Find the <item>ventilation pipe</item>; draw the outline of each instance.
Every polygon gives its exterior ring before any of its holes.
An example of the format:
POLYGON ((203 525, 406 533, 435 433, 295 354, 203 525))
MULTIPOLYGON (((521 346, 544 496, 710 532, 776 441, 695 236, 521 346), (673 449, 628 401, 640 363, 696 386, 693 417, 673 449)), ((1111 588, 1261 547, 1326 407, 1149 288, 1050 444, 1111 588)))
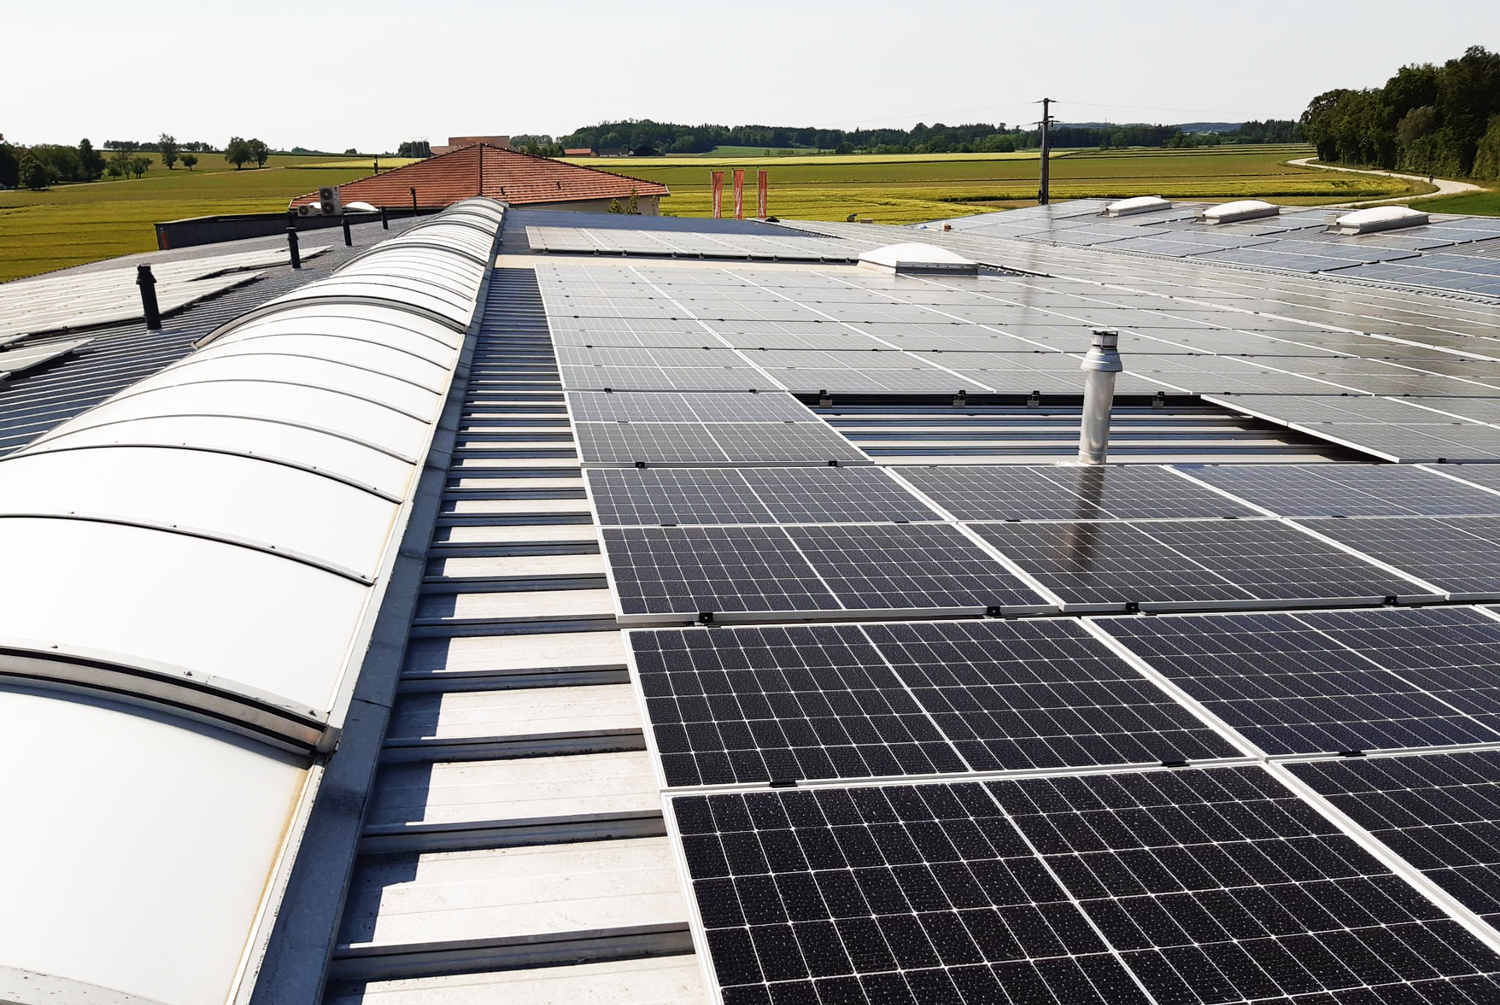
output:
POLYGON ((1094 329, 1091 346, 1081 365, 1086 374, 1078 459, 1081 464, 1104 464, 1107 456, 1110 417, 1116 377, 1124 368, 1118 350, 1118 332, 1114 330, 1094 329))

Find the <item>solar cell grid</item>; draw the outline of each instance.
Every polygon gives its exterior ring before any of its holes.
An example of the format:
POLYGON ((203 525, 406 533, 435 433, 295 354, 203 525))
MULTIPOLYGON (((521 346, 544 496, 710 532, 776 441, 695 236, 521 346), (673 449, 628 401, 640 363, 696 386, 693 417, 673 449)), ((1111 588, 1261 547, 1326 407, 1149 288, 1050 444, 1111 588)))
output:
POLYGON ((1080 467, 1003 465, 902 468, 901 475, 960 520, 1061 519, 1148 519, 1251 515, 1252 510, 1155 466, 1080 467))
POLYGON ((1416 467, 1397 465, 1257 465, 1181 465, 1184 472, 1283 516, 1378 516, 1472 514, 1500 514, 1500 494, 1474 489, 1416 467))
POLYGON ((867 457, 840 434, 821 422, 785 422, 781 423, 721 423, 707 427, 712 438, 732 463, 760 464, 775 463, 803 463, 826 464, 832 461, 847 463, 868 463, 867 457))
POLYGON ((988 787, 1063 886, 1157 1001, 1186 1002, 1479 1002, 1500 994, 1496 954, 1260 768, 1219 768, 990 783, 988 787))
POLYGON ((876 521, 936 521, 940 516, 882 471, 869 467, 823 467, 799 469, 747 469, 740 473, 761 503, 767 507, 779 523, 834 523, 876 521))
POLYGON ((1100 619, 1103 629, 1268 754, 1279 755, 1411 748, 1500 741, 1500 731, 1492 728, 1495 687, 1476 684, 1500 632, 1489 632, 1491 651, 1471 657, 1456 649, 1462 636, 1487 633, 1485 626, 1451 626, 1438 608, 1389 612, 1367 611, 1338 614, 1198 615, 1162 618, 1100 619), (1428 655, 1414 659, 1410 650, 1431 647, 1428 655))
POLYGON ((1141 1005, 1147 1000, 980 785, 963 784, 675 798, 671 806, 682 838, 715 972, 726 1005, 774 1005, 821 1002, 939 1003, 984 1002, 1005 1005, 1141 1005))
POLYGON ((1249 601, 1299 602, 1322 601, 1375 602, 1390 596, 1427 596, 1428 592, 1278 521, 1251 518, 1232 521, 1173 521, 1150 523, 1030 523, 974 524, 973 529, 1070 605, 1116 607, 1129 603, 1161 608, 1249 601))
POLYGON ((1039 597, 952 526, 927 524, 789 527, 786 533, 848 610, 983 610, 990 607, 1010 608, 1041 604, 1039 597))
POLYGON ((696 423, 636 422, 578 422, 575 427, 579 456, 583 464, 634 464, 639 461, 664 464, 701 463, 724 463, 728 458, 704 425, 696 423))
POLYGON ((641 469, 595 469, 586 472, 591 499, 602 526, 651 526, 697 524, 763 524, 775 522, 770 513, 736 470, 655 468, 641 469))
POLYGON ((1485 751, 1288 764, 1289 770, 1471 910, 1492 924, 1500 922, 1500 751, 1485 751))
POLYGON ((670 367, 597 365, 583 366, 561 365, 559 370, 564 388, 571 390, 654 390, 711 391, 782 390, 780 386, 760 370, 747 365, 733 366, 670 367))
POLYGON ((729 393, 616 392, 608 394, 597 392, 568 392, 568 398, 576 421, 663 421, 744 422, 819 421, 806 407, 785 392, 729 393))
POLYGON ((1478 516, 1445 518, 1427 517, 1366 518, 1343 520, 1302 520, 1308 527, 1429 582, 1456 597, 1492 598, 1500 595, 1500 517, 1478 516))

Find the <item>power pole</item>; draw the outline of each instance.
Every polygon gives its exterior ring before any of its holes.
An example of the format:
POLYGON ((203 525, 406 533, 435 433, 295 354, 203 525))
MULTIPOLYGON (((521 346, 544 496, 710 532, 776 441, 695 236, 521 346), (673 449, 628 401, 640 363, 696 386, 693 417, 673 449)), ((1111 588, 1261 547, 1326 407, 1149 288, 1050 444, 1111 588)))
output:
POLYGON ((1043 116, 1040 123, 1041 133, 1041 149, 1040 184, 1038 198, 1038 205, 1049 205, 1050 134, 1049 129, 1052 120, 1049 112, 1051 98, 1043 98, 1041 102, 1043 106, 1043 116))

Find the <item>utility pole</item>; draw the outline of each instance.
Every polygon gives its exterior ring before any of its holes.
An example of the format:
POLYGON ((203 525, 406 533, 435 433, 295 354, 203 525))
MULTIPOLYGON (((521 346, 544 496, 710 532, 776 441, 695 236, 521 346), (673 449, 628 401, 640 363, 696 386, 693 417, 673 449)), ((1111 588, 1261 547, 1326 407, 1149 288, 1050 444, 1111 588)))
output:
POLYGON ((1052 120, 1049 112, 1051 99, 1044 97, 1041 101, 1043 108, 1043 116, 1040 123, 1041 133, 1041 149, 1040 184, 1038 198, 1038 205, 1049 205, 1050 140, 1049 129, 1052 120))

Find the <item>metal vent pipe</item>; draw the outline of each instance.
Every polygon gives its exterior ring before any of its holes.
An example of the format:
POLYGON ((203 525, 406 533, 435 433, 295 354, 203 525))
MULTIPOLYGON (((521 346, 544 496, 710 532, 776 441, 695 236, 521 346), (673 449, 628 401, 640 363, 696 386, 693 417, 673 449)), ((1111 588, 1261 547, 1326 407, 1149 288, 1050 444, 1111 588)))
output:
POLYGON ((1078 458, 1079 462, 1085 464, 1104 464, 1107 458, 1110 418, 1116 375, 1124 369, 1118 349, 1118 332, 1114 330, 1094 329, 1091 346, 1080 366, 1086 373, 1078 458))

